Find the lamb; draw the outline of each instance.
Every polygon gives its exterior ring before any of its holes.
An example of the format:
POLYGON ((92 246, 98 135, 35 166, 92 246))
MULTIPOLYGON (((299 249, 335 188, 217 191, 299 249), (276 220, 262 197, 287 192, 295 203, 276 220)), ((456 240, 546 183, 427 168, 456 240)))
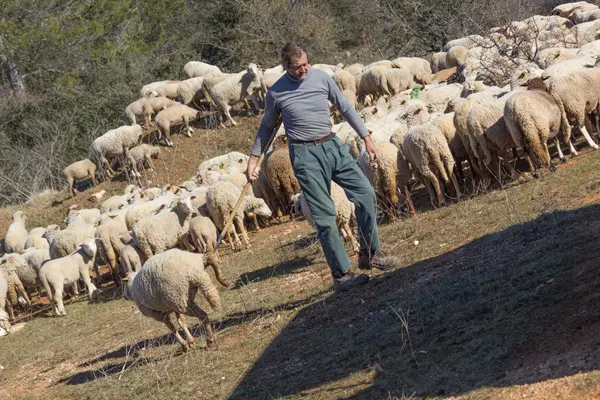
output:
POLYGON ((174 82, 175 81, 163 80, 165 81, 159 81, 148 84, 143 86, 141 89, 139 94, 141 98, 148 98, 152 96, 155 96, 156 94, 155 90, 159 88, 161 86, 170 83, 174 82))
POLYGON ((119 253, 119 263, 124 277, 126 277, 132 272, 139 271, 142 267, 143 254, 139 251, 134 242, 130 232, 126 232, 119 235, 119 239, 120 239, 123 245, 119 253))
POLYGON ((395 68, 402 68, 410 72, 414 77, 417 82, 423 83, 423 78, 427 75, 431 74, 432 72, 430 64, 427 60, 417 57, 400 57, 393 60, 392 59, 392 63, 395 68))
POLYGON ((97 249, 97 256, 94 266, 97 276, 99 276, 98 262, 102 261, 109 266, 115 284, 119 287, 119 282, 116 277, 118 256, 123 246, 122 242, 119 238, 120 234, 127 232, 127 228, 124 218, 124 212, 121 212, 121 215, 113 214, 107 216, 108 219, 102 222, 95 230, 94 237, 97 249))
POLYGON ((224 128, 222 117, 225 116, 230 123, 235 126, 237 124, 230 115, 230 106, 245 100, 250 95, 256 106, 257 100, 253 92, 260 91, 267 92, 263 85, 263 81, 262 77, 263 73, 256 64, 251 63, 246 70, 224 80, 215 85, 210 92, 210 97, 223 115, 220 115, 220 125, 224 128))
MULTIPOLYGON (((331 195, 336 211, 336 223, 342 233, 342 237, 346 240, 350 240, 354 253, 358 253, 359 249, 359 245, 353 234, 350 226, 350 222, 354 217, 355 206, 347 197, 344 191, 339 185, 334 182, 331 182, 331 195)), ((294 209, 296 213, 301 212, 312 227, 316 227, 309 207, 302 191, 294 197, 294 209)))
POLYGON ((136 223, 143 218, 148 217, 154 214, 163 206, 168 206, 175 198, 175 194, 168 190, 167 192, 158 196, 151 200, 129 207, 126 212, 125 219, 127 229, 131 230, 136 223))
POLYGON ((120 155, 124 155, 125 151, 131 147, 135 146, 139 141, 143 133, 141 125, 130 125, 132 126, 125 125, 107 132, 93 141, 90 147, 90 159, 94 161, 97 167, 103 164, 106 168, 107 174, 111 177, 114 173, 107 158, 115 157, 120 155))
POLYGON ((174 333, 184 352, 196 343, 180 314, 197 317, 204 328, 208 347, 212 347, 214 343, 213 331, 208 316, 205 311, 200 308, 195 299, 196 293, 200 291, 214 310, 220 309, 220 300, 218 292, 212 283, 209 276, 204 269, 204 261, 202 255, 186 252, 177 249, 173 249, 157 255, 147 260, 142 269, 129 275, 124 297, 135 302, 143 315, 157 320, 166 324, 170 331, 174 333), (186 340, 181 337, 171 318, 171 313, 175 313, 178 324, 184 329, 186 340))
POLYGON ((181 82, 182 81, 170 81, 170 82, 166 84, 161 86, 155 90, 155 97, 165 97, 170 99, 174 99, 178 96, 177 90, 181 82))
POLYGON ((217 251, 216 244, 218 235, 216 226, 209 217, 201 216, 195 216, 190 222, 189 234, 191 242, 197 251, 202 254, 208 254, 211 260, 210 264, 213 268, 217 281, 225 287, 229 287, 229 284, 223 276, 219 258, 217 251))
POLYGON ((380 78, 380 86, 386 95, 393 96, 399 93, 408 89, 412 88, 413 82, 413 76, 408 70, 401 68, 388 69, 388 70, 384 72, 380 78))
POLYGON ((46 228, 38 227, 29 231, 24 247, 25 250, 31 248, 45 249, 49 249, 49 244, 47 240, 42 236, 46 233, 46 228))
POLYGON ((144 164, 146 164, 150 170, 154 169, 152 158, 159 158, 161 151, 160 147, 146 144, 141 144, 131 149, 126 152, 126 157, 133 171, 134 176, 142 177, 140 173, 139 174, 138 165, 144 167, 144 164))
POLYGON ((76 250, 79 245, 88 239, 93 239, 95 230, 94 226, 100 215, 99 209, 84 209, 77 211, 71 211, 66 220, 68 227, 61 231, 55 229, 55 227, 48 227, 44 236, 48 239, 50 246, 50 254, 52 259, 54 259, 66 256, 76 250))
POLYGON ((463 90, 463 85, 456 83, 446 85, 440 85, 436 86, 431 89, 423 91, 420 99, 426 103, 430 113, 437 112, 444 112, 449 101, 460 96, 463 90))
MULTIPOLYGON (((222 230, 238 199, 241 195, 241 190, 231 183, 220 181, 210 186, 206 194, 207 206, 210 216, 217 227, 222 230)), ((232 229, 235 239, 235 246, 231 239, 230 232, 227 232, 227 236, 233 249, 242 247, 237 231, 241 232, 245 244, 248 248, 250 245, 246 230, 243 223, 244 213, 251 212, 255 214, 269 217, 273 214, 266 204, 264 200, 251 196, 245 196, 240 207, 238 209, 233 222, 232 229)))
POLYGON ((184 134, 190 137, 193 130, 189 125, 189 122, 199 119, 202 115, 200 111, 182 104, 180 105, 172 106, 158 113, 155 119, 155 121, 159 130, 159 141, 164 135, 167 146, 174 146, 170 138, 171 125, 184 124, 185 128, 184 134))
POLYGON ((578 24, 595 21, 595 20, 600 19, 600 10, 597 8, 592 10, 584 11, 579 9, 574 11, 569 17, 569 18, 574 24, 578 24))
POLYGON ((540 68, 545 69, 553 65, 561 62, 567 60, 572 59, 578 56, 580 49, 574 48, 566 48, 554 47, 552 48, 547 48, 539 51, 536 56, 536 62, 540 68))
POLYGON ((1 268, 5 270, 10 275, 9 282, 12 286, 10 295, 11 303, 16 306, 18 304, 16 292, 22 295, 27 305, 31 305, 31 302, 26 290, 27 287, 37 287, 38 279, 38 273, 34 268, 30 268, 25 259, 21 254, 15 253, 4 254, 0 261, 1 268))
POLYGON ((447 52, 452 48, 458 46, 462 46, 468 48, 466 49, 471 49, 475 47, 480 46, 484 43, 484 38, 479 35, 472 35, 450 41, 444 46, 443 51, 447 52))
POLYGON ((152 115, 169 107, 179 104, 179 103, 166 97, 152 97, 150 98, 142 98, 130 104, 125 110, 125 118, 131 125, 136 124, 136 116, 143 115, 146 129, 149 129, 149 126, 152 115))
POLYGON ((596 127, 600 133, 600 119, 598 115, 600 111, 600 59, 597 59, 594 67, 583 70, 575 71, 570 74, 553 78, 548 86, 548 91, 552 96, 560 107, 561 113, 563 133, 565 142, 570 141, 571 133, 571 128, 570 121, 574 119, 589 145, 594 149, 599 149, 598 145, 591 138, 585 126, 585 121, 586 115, 592 112, 596 112, 596 127))
POLYGON ((294 174, 290 156, 289 148, 283 143, 280 147, 274 149, 267 157, 265 161, 265 175, 276 196, 277 200, 285 209, 286 215, 289 211, 289 207, 292 203, 293 196, 300 191, 300 186, 294 174))
POLYGON ((25 227, 26 215, 21 211, 16 211, 12 217, 12 222, 9 227, 6 233, 4 241, 5 253, 13 253, 22 252, 25 248, 25 244, 27 240, 28 235, 28 231, 25 227))
POLYGON ((334 73, 332 77, 334 81, 338 86, 342 92, 346 90, 356 91, 356 81, 353 74, 346 70, 339 70, 334 73))
POLYGON ((452 180, 457 197, 460 197, 460 191, 458 183, 453 171, 455 163, 443 133, 433 123, 426 123, 422 125, 411 127, 405 136, 403 142, 403 151, 408 161, 412 164, 415 169, 415 174, 428 191, 433 205, 437 197, 437 204, 440 208, 445 201, 442 196, 438 177, 441 177, 444 183, 449 182, 449 176, 452 180))
POLYGON ((264 200, 267 205, 272 211, 276 218, 279 220, 283 215, 285 208, 284 206, 280 204, 275 193, 273 189, 270 185, 266 177, 263 169, 260 171, 258 179, 252 183, 252 190, 255 196, 264 200))
POLYGON ((73 163, 63 169, 63 174, 73 197, 76 195, 77 191, 74 184, 75 182, 88 179, 92 179, 92 186, 98 185, 96 178, 96 166, 93 162, 88 159, 84 159, 73 163))
POLYGON ((202 89, 203 96, 206 101, 211 102, 212 100, 210 96, 210 92, 214 86, 226 79, 237 74, 229 73, 223 73, 219 74, 205 76, 202 85, 202 89))
POLYGON ((459 68, 463 67, 466 63, 467 59, 468 49, 462 46, 455 46, 446 52, 441 52, 435 53, 432 57, 432 66, 431 71, 435 73, 437 72, 455 67, 459 68))
POLYGON ((149 120, 146 112, 146 98, 143 97, 129 104, 125 109, 124 113, 125 119, 129 124, 133 125, 137 123, 136 116, 143 116, 145 123, 145 128, 149 130, 149 120))
POLYGON ((147 260, 155 254, 174 247, 181 242, 187 233, 189 228, 189 224, 193 210, 190 199, 187 198, 180 201, 171 209, 139 221, 134 225, 132 235, 138 248, 147 260))
POLYGON ((457 163, 457 169, 460 180, 464 179, 462 167, 462 161, 469 161, 468 154, 460 137, 456 133, 456 128, 454 124, 454 112, 447 113, 432 121, 435 126, 442 132, 447 142, 452 155, 457 163))
POLYGON ((216 66, 209 64, 201 62, 195 61, 190 61, 184 65, 183 72, 184 79, 188 79, 197 77, 201 77, 213 74, 221 74, 221 70, 216 66))
POLYGON ((93 241, 89 240, 82 243, 76 251, 64 257, 48 261, 43 264, 39 274, 40 279, 57 316, 65 316, 66 312, 63 302, 63 297, 64 285, 75 284, 77 280, 82 279, 86 286, 91 300, 97 290, 90 278, 89 271, 94 262, 96 250, 96 245, 93 241))
POLYGON ((504 109, 504 116, 505 122, 515 143, 521 146, 528 158, 531 170, 535 175, 540 165, 545 165, 553 172, 556 168, 551 161, 547 143, 549 139, 554 139, 561 161, 565 161, 559 144, 558 137, 562 129, 561 111, 559 106, 550 94, 545 91, 545 86, 539 78, 531 81, 529 85, 530 90, 515 92, 506 102, 504 109))
POLYGON ((206 170, 219 171, 224 173, 245 172, 249 157, 245 154, 233 151, 226 154, 209 159, 204 161, 197 166, 196 174, 206 170))
POLYGON ((370 95, 377 99, 385 94, 381 85, 381 78, 385 73, 390 68, 384 65, 377 65, 367 69, 361 74, 356 77, 359 81, 356 86, 357 90, 356 93, 358 97, 359 104, 364 105, 365 100, 365 96, 370 95))

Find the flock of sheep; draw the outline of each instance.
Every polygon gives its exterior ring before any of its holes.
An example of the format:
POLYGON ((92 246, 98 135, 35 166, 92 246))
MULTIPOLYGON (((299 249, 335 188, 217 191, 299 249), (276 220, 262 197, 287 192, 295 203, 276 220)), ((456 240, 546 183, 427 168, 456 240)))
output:
MULTIPOLYGON (((393 220, 405 206, 409 214, 415 213, 408 184, 415 178, 425 186, 434 205, 441 206, 447 197, 459 198, 465 180, 505 179, 515 177, 514 160, 521 152, 534 174, 542 165, 555 170, 548 148, 548 140, 555 144, 559 158, 564 161, 561 145, 569 148, 570 155, 578 155, 571 141, 572 126, 576 126, 591 147, 598 148, 591 135, 600 133, 600 67, 596 67, 600 48, 600 9, 584 1, 557 6, 552 16, 536 16, 491 30, 487 36, 475 35, 451 41, 429 61, 408 56, 365 65, 312 65, 329 73, 346 97, 355 105, 380 150, 380 158, 371 161, 359 137, 345 121, 331 125, 338 138, 346 144, 375 189, 381 209, 393 220)), ((14 308, 30 301, 27 289, 45 291, 57 315, 66 315, 62 299, 65 285, 77 293, 79 280, 83 281, 92 300, 98 291, 89 274, 94 269, 99 284, 99 265, 108 265, 117 286, 125 279, 124 296, 136 303, 143 314, 166 324, 185 350, 195 342, 180 315, 198 316, 204 327, 209 346, 214 340, 208 317, 193 298, 199 289, 214 309, 219 307, 219 295, 204 267, 211 266, 219 283, 227 288, 215 242, 244 187, 247 155, 233 152, 200 163, 194 178, 177 185, 144 189, 130 184, 123 194, 106 199, 98 208, 69 211, 64 230, 55 225, 27 230, 23 212, 16 212, 5 237, 5 254, 0 260, 0 327, 9 331, 14 308), (177 333, 176 323, 184 329, 185 339, 177 333)), ((255 63, 237 74, 223 74, 217 66, 192 61, 184 66, 185 81, 159 81, 142 87, 141 98, 126 107, 125 116, 129 123, 97 138, 90 146, 90 158, 70 165, 63 171, 70 188, 75 194, 75 181, 95 178, 102 169, 109 178, 114 173, 111 161, 120 157, 122 166, 135 177, 140 176, 138 168, 152 167, 152 158, 160 154, 160 147, 141 143, 153 116, 160 138, 170 147, 170 127, 184 124, 186 136, 192 133, 189 122, 202 116, 202 103, 211 103, 220 115, 220 122, 236 125, 230 113, 231 106, 241 102, 260 110, 266 91, 284 73, 281 66, 262 71, 255 63), (146 130, 135 122, 143 118, 146 130)), ((258 217, 279 219, 301 211, 309 222, 313 221, 293 171, 282 126, 275 138, 259 177, 237 213, 226 239, 234 250, 250 246, 245 223, 260 229, 258 217)), ((332 183, 331 194, 337 209, 337 222, 343 237, 351 242, 354 252, 359 247, 351 229, 354 207, 340 187, 332 183)))

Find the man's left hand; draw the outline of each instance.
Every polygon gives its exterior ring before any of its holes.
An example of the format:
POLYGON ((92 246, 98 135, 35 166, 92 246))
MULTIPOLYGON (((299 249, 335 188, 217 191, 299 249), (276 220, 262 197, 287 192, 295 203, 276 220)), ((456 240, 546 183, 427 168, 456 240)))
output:
POLYGON ((380 151, 378 147, 372 139, 371 136, 366 136, 364 139, 365 145, 365 149, 368 154, 373 161, 378 161, 380 158, 380 151))

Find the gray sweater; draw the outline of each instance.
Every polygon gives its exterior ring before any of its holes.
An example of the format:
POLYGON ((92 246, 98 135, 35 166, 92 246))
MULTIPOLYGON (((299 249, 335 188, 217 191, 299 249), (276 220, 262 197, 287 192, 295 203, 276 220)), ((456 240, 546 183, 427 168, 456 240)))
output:
POLYGON ((322 138, 331 132, 330 114, 328 100, 334 104, 353 129, 363 138, 369 135, 368 130, 353 107, 346 99, 330 76, 323 71, 315 69, 309 69, 304 80, 296 80, 286 73, 270 88, 266 95, 265 102, 265 112, 251 151, 252 155, 259 156, 265 147, 281 113, 287 137, 292 140, 308 141, 322 138))

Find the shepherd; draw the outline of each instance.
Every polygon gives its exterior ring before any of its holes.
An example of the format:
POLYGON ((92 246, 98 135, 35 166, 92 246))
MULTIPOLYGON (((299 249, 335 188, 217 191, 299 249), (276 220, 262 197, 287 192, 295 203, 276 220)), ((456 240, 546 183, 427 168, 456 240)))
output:
POLYGON ((331 131, 330 114, 328 100, 334 104, 350 125, 364 141, 366 150, 375 161, 379 158, 379 150, 357 112, 344 96, 330 76, 323 71, 310 68, 306 50, 295 42, 287 42, 281 52, 281 63, 286 72, 268 91, 265 98, 265 112, 252 147, 247 169, 248 181, 253 182, 258 178, 260 169, 258 163, 261 153, 265 152, 278 120, 281 116, 288 140, 293 169, 314 218, 318 237, 332 274, 335 291, 344 291, 368 282, 369 276, 365 274, 354 274, 351 270, 351 263, 337 228, 335 206, 330 194, 332 180, 343 188, 349 200, 354 202, 360 240, 358 268, 364 270, 375 268, 385 270, 392 268, 380 248, 376 217, 376 199, 374 190, 348 150, 348 146, 342 143, 331 131))

